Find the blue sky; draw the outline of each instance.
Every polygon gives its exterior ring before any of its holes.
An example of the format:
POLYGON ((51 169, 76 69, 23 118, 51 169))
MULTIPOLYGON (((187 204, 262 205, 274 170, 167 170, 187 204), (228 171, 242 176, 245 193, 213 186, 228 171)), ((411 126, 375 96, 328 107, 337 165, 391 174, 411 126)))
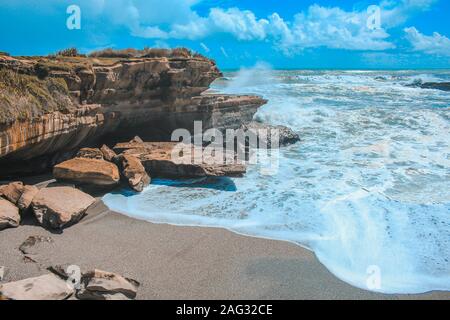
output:
POLYGON ((450 9, 450 0, 376 0, 370 1, 302 0, 164 0, 80 0, 76 1, 52 0, 43 1, 33 0, 12 1, 0 0, 0 50, 16 55, 43 55, 74 46, 85 52, 108 47, 118 48, 167 47, 186 46, 216 60, 222 69, 232 69, 251 66, 263 61, 275 68, 335 68, 339 69, 428 68, 450 68, 450 24, 448 20, 450 9), (81 11, 81 30, 69 30, 66 25, 68 5, 78 5, 81 11), (378 25, 375 10, 367 11, 370 5, 379 6, 380 18, 378 25))

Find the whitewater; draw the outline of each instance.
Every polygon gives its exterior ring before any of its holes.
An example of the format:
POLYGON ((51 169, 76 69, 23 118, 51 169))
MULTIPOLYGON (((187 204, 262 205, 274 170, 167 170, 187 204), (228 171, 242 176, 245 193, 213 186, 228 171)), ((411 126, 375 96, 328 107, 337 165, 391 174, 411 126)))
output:
POLYGON ((110 209, 137 218, 159 223, 194 226, 222 227, 244 235, 289 241, 314 251, 318 259, 337 277, 357 287, 385 293, 419 293, 435 290, 450 290, 450 92, 422 89, 415 86, 423 82, 450 81, 450 71, 279 71, 260 66, 252 69, 226 73, 224 78, 216 81, 211 89, 227 93, 247 93, 261 95, 269 101, 255 116, 257 121, 288 126, 300 135, 302 142, 280 149, 277 173, 268 176, 260 169, 267 164, 261 162, 249 166, 247 174, 242 178, 221 178, 173 180, 156 179, 140 195, 124 189, 104 195, 103 200, 110 209), (368 281, 375 271, 379 276, 378 287, 369 287, 368 281))

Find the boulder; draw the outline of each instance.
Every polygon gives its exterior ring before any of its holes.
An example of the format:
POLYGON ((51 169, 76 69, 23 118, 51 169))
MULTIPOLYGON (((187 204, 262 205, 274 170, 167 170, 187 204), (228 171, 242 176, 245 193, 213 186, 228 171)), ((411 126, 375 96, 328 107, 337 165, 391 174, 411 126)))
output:
POLYGON ((79 150, 76 156, 77 157, 81 158, 94 159, 104 160, 103 154, 100 149, 96 148, 83 148, 79 150))
POLYGON ((113 149, 122 150, 124 155, 131 155, 139 159, 147 172, 153 177, 184 178, 193 177, 222 176, 241 177, 246 171, 245 165, 237 163, 237 161, 231 161, 231 163, 225 163, 225 161, 203 161, 209 157, 205 156, 202 161, 196 161, 193 160, 194 155, 198 152, 202 153, 204 149, 196 150, 192 144, 185 144, 183 148, 187 153, 173 158, 173 155, 178 153, 176 147, 180 147, 178 142, 147 142, 139 144, 129 143, 119 143, 113 149))
POLYGON ((10 201, 3 199, 0 198, 0 230, 2 230, 9 227, 18 227, 20 222, 20 218, 19 209, 13 204, 10 201))
POLYGON ((61 300, 66 299, 74 293, 74 289, 63 280, 52 274, 48 274, 37 277, 30 278, 14 282, 10 282, 2 285, 0 285, 0 300, 61 300))
POLYGON ((300 141, 300 136, 291 129, 287 127, 279 125, 278 126, 270 125, 262 123, 255 121, 253 121, 248 123, 241 126, 241 128, 249 134, 257 135, 260 139, 258 147, 264 148, 267 140, 267 148, 288 146, 289 145, 294 144, 300 141), (278 146, 275 141, 272 141, 272 138, 277 136, 278 134, 279 141, 278 146), (279 131, 275 134, 274 130, 279 131))
POLYGON ((22 194, 23 190, 24 187, 22 182, 13 182, 6 185, 4 185, 0 187, 0 196, 8 200, 14 204, 16 204, 20 198, 22 194))
POLYGON ((39 191, 39 190, 36 186, 29 185, 25 186, 24 186, 22 195, 21 196, 17 203, 18 208, 23 211, 26 211, 31 205, 32 200, 39 191))
POLYGON ((126 155, 121 154, 117 158, 122 170, 122 175, 127 181, 127 182, 132 189, 138 192, 142 192, 144 188, 150 184, 151 180, 140 160, 134 156, 130 155, 126 155))
POLYGON ((117 274, 96 269, 96 270, 83 274, 81 282, 82 282, 82 289, 77 292, 77 298, 84 300, 102 300, 133 299, 136 297, 139 284, 137 281, 122 276, 117 274))
POLYGON ((118 155, 111 149, 106 145, 103 145, 100 149, 100 150, 102 153, 103 157, 106 161, 113 162, 115 157, 118 155))
POLYGON ((120 178, 118 167, 114 164, 105 160, 81 158, 75 158, 59 164, 55 166, 53 171, 54 177, 58 180, 68 181, 76 183, 88 184, 102 186, 114 186, 119 182, 120 178))
POLYGON ((32 206, 34 214, 41 225, 52 228, 61 229, 79 221, 85 214, 87 209, 95 202, 95 198, 75 188, 64 186, 58 186, 41 189, 32 201, 32 206))

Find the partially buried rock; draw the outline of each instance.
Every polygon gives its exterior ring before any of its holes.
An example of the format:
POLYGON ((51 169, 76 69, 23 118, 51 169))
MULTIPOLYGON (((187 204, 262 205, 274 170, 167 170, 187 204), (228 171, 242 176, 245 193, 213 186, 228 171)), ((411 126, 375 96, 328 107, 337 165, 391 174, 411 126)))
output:
POLYGON ((24 186, 22 195, 21 196, 17 203, 18 208, 23 211, 26 211, 31 205, 32 200, 39 191, 39 190, 36 186, 26 185, 28 186, 24 186))
POLYGON ((125 178, 132 189, 138 192, 142 192, 144 188, 150 184, 151 180, 150 176, 147 173, 144 167, 138 158, 131 155, 120 154, 117 159, 122 169, 122 174, 125 178))
POLYGON ((0 230, 11 227, 18 227, 20 223, 20 218, 19 209, 13 204, 10 201, 3 199, 0 198, 0 230))
POLYGON ((103 145, 100 149, 101 153, 102 151, 103 158, 107 161, 113 162, 115 157, 118 155, 111 149, 106 145, 103 145))
POLYGON ((37 277, 26 279, 14 282, 10 282, 2 285, 0 285, 0 300, 62 300, 71 296, 75 290, 63 280, 52 274, 48 274, 37 277))
POLYGON ((16 204, 20 198, 23 192, 24 187, 22 182, 13 182, 6 185, 4 185, 0 187, 0 196, 8 200, 14 204, 16 204))
POLYGON ((81 158, 94 159, 103 160, 103 154, 100 149, 96 148, 83 148, 79 150, 76 156, 77 157, 81 158))
POLYGON ((120 178, 118 167, 112 163, 104 160, 80 158, 75 158, 59 164, 54 167, 53 171, 54 177, 58 180, 68 181, 76 183, 96 185, 99 186, 114 186, 119 182, 120 178))
POLYGON ((87 210, 95 201, 95 199, 89 195, 75 188, 62 186, 41 189, 37 195, 33 198, 32 205, 33 211, 40 224, 44 226, 56 229, 61 229, 79 221, 85 214, 87 210))
POLYGON ((83 275, 82 280, 82 289, 77 292, 77 298, 84 300, 112 300, 133 299, 136 297, 139 284, 137 281, 122 276, 114 273, 98 270, 94 270, 83 275))

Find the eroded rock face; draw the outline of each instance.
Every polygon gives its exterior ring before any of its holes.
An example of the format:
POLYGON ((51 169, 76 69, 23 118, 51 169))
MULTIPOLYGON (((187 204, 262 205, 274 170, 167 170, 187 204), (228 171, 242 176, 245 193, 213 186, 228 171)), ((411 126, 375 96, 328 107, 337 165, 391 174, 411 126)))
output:
POLYGON ((53 174, 56 179, 59 180, 77 183, 101 186, 115 186, 120 181, 119 171, 116 165, 110 162, 104 160, 85 158, 75 158, 56 165, 53 170, 53 174))
POLYGON ((77 298, 84 300, 114 300, 133 299, 136 297, 139 284, 137 281, 122 276, 114 273, 99 270, 95 270, 82 275, 82 289, 77 292, 77 298))
POLYGON ((122 174, 127 181, 127 182, 132 189, 138 192, 142 192, 144 188, 150 184, 151 180, 150 176, 149 176, 141 162, 137 157, 130 155, 125 154, 117 156, 117 160, 120 165, 122 170, 122 174))
POLYGON ((83 217, 90 206, 95 203, 95 199, 89 195, 75 188, 62 186, 50 187, 41 189, 37 195, 33 198, 32 205, 33 211, 40 224, 46 227, 57 229, 61 229, 79 221, 83 217))
POLYGON ((11 227, 18 227, 20 223, 20 217, 19 210, 17 207, 7 200, 0 198, 0 230, 11 227))
POLYGON ((206 151, 202 161, 194 162, 194 155, 198 152, 193 145, 186 145, 182 148, 187 152, 181 156, 175 149, 178 143, 174 142, 147 142, 143 143, 130 142, 117 144, 113 149, 123 151, 123 155, 130 155, 139 159, 146 170, 153 177, 173 177, 177 178, 186 177, 226 176, 237 177, 241 177, 246 171, 246 166, 233 161, 229 165, 223 161, 217 161, 214 159, 208 159, 206 151))
MULTIPOLYGON (((258 108, 267 102, 256 96, 202 95, 212 82, 221 75, 214 62, 204 57, 176 57, 114 59, 88 58, 75 60, 61 57, 51 59, 43 57, 26 59, 0 56, 0 70, 14 70, 15 74, 25 75, 27 82, 31 77, 35 86, 45 86, 46 93, 54 106, 50 111, 36 106, 28 108, 24 118, 20 118, 21 110, 0 121, 0 176, 11 176, 28 171, 37 172, 55 164, 55 157, 75 150, 82 146, 89 146, 101 142, 106 136, 117 141, 123 141, 137 134, 153 140, 168 141, 174 129, 184 128, 193 131, 193 121, 202 121, 204 130, 214 127, 220 129, 229 128, 237 128, 245 121, 250 121, 258 108), (57 79, 57 85, 47 83, 49 79, 57 79), (35 108, 40 112, 30 115, 35 108)), ((9 100, 19 101, 22 97, 12 95, 9 100)), ((8 108, 8 112, 19 108, 8 108)))
POLYGON ((0 300, 61 300, 66 299, 72 295, 74 291, 65 281, 52 274, 49 274, 41 276, 22 280, 14 282, 6 283, 0 286, 0 300))

